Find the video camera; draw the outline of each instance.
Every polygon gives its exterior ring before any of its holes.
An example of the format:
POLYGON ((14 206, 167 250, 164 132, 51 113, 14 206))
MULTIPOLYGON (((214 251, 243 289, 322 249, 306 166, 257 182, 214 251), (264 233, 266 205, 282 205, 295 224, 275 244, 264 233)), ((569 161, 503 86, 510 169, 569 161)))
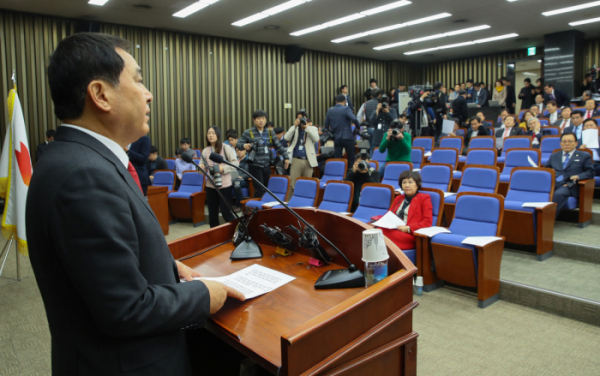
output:
POLYGON ((433 87, 429 85, 414 85, 409 87, 409 94, 412 99, 419 99, 424 93, 428 93, 426 98, 431 98, 433 91, 433 87))
POLYGON ((369 165, 367 161, 369 159, 369 155, 367 151, 363 149, 363 150, 360 151, 359 155, 358 155, 361 160, 358 164, 358 170, 361 171, 367 171, 369 167, 369 165))
POLYGON ((322 130, 322 134, 319 139, 320 145, 324 146, 328 141, 333 140, 334 136, 332 132, 330 130, 323 128, 322 130))
POLYGON ((402 127, 403 127, 400 122, 396 119, 390 124, 391 134, 394 138, 391 140, 397 140, 396 137, 400 135, 402 131, 402 127))
POLYGON ((370 135, 369 135, 367 130, 366 130, 369 124, 368 122, 365 122, 361 123, 360 127, 355 127, 354 132, 354 136, 359 136, 364 140, 368 140, 370 139, 370 135))

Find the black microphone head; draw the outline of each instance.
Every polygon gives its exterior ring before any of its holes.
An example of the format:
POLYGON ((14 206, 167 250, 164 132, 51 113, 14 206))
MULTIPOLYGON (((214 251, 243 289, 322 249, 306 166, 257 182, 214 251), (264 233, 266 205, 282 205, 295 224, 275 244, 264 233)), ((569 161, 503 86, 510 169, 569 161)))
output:
POLYGON ((181 159, 187 163, 193 163, 193 159, 190 155, 186 153, 182 153, 181 155, 181 159))
POLYGON ((223 163, 224 161, 224 160, 223 156, 217 153, 213 152, 210 155, 209 159, 214 162, 217 163, 223 163))

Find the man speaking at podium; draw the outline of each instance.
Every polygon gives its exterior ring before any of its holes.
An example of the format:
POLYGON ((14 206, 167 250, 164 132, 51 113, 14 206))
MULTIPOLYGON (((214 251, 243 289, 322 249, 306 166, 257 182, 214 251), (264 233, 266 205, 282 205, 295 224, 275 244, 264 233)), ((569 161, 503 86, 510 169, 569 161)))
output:
POLYGON ((52 370, 54 375, 190 375, 191 371, 187 350, 185 329, 203 326, 209 315, 220 310, 228 295, 243 300, 240 293, 219 283, 194 281, 179 284, 180 277, 189 280, 197 274, 171 256, 159 224, 141 191, 124 148, 148 132, 148 113, 152 95, 142 83, 141 70, 131 55, 125 51, 130 45, 124 40, 104 34, 79 33, 62 40, 52 55, 47 72, 56 116, 64 123, 57 129, 55 141, 48 146, 31 179, 27 200, 26 223, 31 262, 46 309, 52 340, 52 370))

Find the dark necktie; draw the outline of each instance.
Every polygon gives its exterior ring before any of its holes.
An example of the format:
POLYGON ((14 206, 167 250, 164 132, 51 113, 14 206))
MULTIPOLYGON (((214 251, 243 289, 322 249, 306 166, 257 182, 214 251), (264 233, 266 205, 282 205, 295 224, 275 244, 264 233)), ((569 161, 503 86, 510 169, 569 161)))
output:
POLYGON ((127 167, 128 171, 132 176, 133 179, 143 194, 143 192, 139 178, 139 177, 134 167, 131 162, 129 162, 127 167))

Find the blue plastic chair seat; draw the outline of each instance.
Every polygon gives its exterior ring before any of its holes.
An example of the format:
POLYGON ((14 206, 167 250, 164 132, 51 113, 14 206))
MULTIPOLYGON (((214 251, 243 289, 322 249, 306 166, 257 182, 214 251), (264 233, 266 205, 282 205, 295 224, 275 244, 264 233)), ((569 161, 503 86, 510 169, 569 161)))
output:
MULTIPOLYGON (((314 204, 315 199, 313 198, 296 197, 292 197, 288 203, 288 206, 292 208, 305 207, 309 206, 313 206, 314 204)), ((283 205, 278 205, 276 206, 272 208, 283 208, 283 205)))
POLYGON ((191 194, 195 192, 171 192, 168 197, 171 198, 190 198, 191 194))
POLYGON ((456 179, 461 179, 462 177, 462 171, 454 171, 453 174, 453 178, 456 179))
POLYGON ((502 163, 506 162, 505 161, 505 156, 501 156, 497 158, 497 162, 502 163))
POLYGON ((416 265, 416 249, 411 249, 409 250, 403 250, 403 253, 410 259, 412 263, 416 265))
POLYGON ((458 161, 461 162, 466 162, 466 156, 459 156, 459 157, 458 161))
POLYGON ((456 199, 457 195, 455 194, 456 195, 452 195, 445 197, 444 202, 445 203, 454 204, 456 203, 456 199))
POLYGON ((578 208, 578 199, 574 197, 569 197, 566 204, 566 208, 571 210, 574 209, 578 208))
POLYGON ((535 212, 535 208, 526 207, 522 207, 522 206, 524 202, 520 201, 504 201, 504 208, 506 209, 525 212, 533 213, 535 212))
POLYGON ((475 246, 463 244, 461 242, 469 236, 460 235, 456 234, 441 233, 436 235, 431 238, 431 244, 437 244, 453 246, 473 250, 475 250, 475 246))
POLYGON ((502 182, 510 182, 510 170, 508 174, 501 174, 499 177, 499 181, 502 182))

